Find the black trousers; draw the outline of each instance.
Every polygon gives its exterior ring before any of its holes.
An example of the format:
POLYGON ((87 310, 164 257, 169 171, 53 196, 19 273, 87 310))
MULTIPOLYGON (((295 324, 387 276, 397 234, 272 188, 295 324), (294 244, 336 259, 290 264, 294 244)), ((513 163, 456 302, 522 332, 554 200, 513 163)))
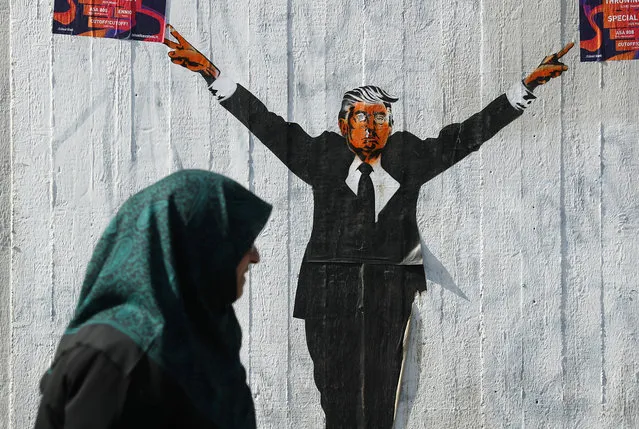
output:
POLYGON ((321 395, 321 404, 326 416, 326 429, 369 428, 392 429, 395 401, 402 361, 402 348, 404 332, 416 290, 423 290, 423 268, 391 265, 343 264, 310 264, 299 279, 313 282, 313 301, 305 317, 307 344, 314 366, 314 378, 321 395))

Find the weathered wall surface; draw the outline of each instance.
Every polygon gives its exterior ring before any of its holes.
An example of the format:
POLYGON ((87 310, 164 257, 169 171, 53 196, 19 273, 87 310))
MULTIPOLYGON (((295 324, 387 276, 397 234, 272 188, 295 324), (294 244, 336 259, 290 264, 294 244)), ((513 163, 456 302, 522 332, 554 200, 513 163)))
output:
MULTIPOLYGON (((11 324, 10 311, 10 273, 11 267, 10 234, 11 212, 10 204, 11 186, 11 167, 10 100, 10 61, 4 61, 0 66, 0 206, 0 427, 9 427, 9 404, 11 377, 9 365, 10 353, 11 324)), ((9 0, 0 0, 0 38, 5 41, 0 47, 0 56, 8 59, 10 55, 9 32, 9 0)))
MULTIPOLYGON (((428 291, 416 299, 396 427, 507 427, 630 428, 639 426, 639 186, 639 62, 580 64, 576 48, 564 58, 571 70, 537 91, 539 101, 479 151, 424 186, 417 211, 427 258, 428 291)), ((31 427, 38 401, 37 385, 74 306, 85 267, 99 235, 121 203, 133 193, 178 168, 206 168, 229 175, 275 205, 273 216, 258 243, 264 261, 252 270, 247 295, 236 305, 244 331, 243 357, 254 394, 260 427, 320 428, 323 418, 306 347, 303 321, 291 318, 297 274, 311 227, 313 199, 309 187, 292 174, 213 99, 199 77, 168 62, 165 46, 51 35, 52 1, 11 0, 2 10, 3 52, 0 144, 0 426, 14 429, 31 427)), ((275 112, 302 125, 311 136, 336 128, 342 92, 365 83, 378 85, 401 97, 394 109, 396 130, 405 129, 421 137, 435 136, 443 125, 469 117, 529 71, 545 56, 578 37, 577 0, 503 1, 439 1, 245 0, 202 2, 172 1, 170 22, 229 76, 248 87, 275 112)))

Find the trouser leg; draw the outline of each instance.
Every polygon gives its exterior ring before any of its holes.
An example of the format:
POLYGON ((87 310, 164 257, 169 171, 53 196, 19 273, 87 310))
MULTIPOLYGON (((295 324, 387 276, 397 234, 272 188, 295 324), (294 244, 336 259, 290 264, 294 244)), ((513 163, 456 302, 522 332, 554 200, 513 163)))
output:
POLYGON ((314 378, 321 395, 322 407, 326 416, 326 429, 348 428, 367 429, 371 428, 390 429, 393 423, 395 400, 403 356, 402 350, 403 336, 416 289, 407 285, 404 268, 395 266, 365 265, 349 269, 339 267, 325 266, 314 276, 316 297, 323 297, 313 308, 317 311, 305 321, 308 348, 314 364, 314 378))
POLYGON ((305 323, 308 348, 314 365, 314 379, 321 396, 321 403, 326 419, 326 429, 352 429, 364 427, 361 421, 360 368, 360 354, 358 338, 357 320, 329 319, 307 319, 305 323))
POLYGON ((400 267, 366 266, 364 281, 363 353, 364 359, 363 371, 365 428, 370 429, 391 429, 394 417, 396 393, 400 375, 403 355, 403 338, 411 307, 414 293, 404 287, 403 271, 400 267))

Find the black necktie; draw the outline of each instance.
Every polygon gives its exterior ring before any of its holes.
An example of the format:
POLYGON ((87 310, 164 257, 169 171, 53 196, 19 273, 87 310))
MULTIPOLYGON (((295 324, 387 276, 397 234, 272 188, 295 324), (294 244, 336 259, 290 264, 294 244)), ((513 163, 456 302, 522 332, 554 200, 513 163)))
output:
POLYGON ((362 163, 357 169, 361 172, 361 175, 358 186, 357 198, 359 203, 360 213, 360 219, 364 225, 372 225, 375 221, 375 198, 373 182, 370 175, 373 170, 369 163, 362 163))

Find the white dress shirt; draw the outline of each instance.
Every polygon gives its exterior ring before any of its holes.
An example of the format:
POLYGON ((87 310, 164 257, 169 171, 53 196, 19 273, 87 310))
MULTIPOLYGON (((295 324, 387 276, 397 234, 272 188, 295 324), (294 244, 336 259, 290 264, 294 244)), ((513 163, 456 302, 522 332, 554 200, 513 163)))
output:
MULTIPOLYGON (((393 178, 390 174, 383 169, 381 165, 381 155, 375 161, 370 163, 373 170, 370 174, 373 185, 375 197, 375 222, 377 222, 379 213, 383 209, 400 187, 399 182, 393 178)), ((359 181, 362 174, 357 168, 364 162, 356 155, 349 169, 348 175, 345 181, 349 188, 357 195, 359 181)))

